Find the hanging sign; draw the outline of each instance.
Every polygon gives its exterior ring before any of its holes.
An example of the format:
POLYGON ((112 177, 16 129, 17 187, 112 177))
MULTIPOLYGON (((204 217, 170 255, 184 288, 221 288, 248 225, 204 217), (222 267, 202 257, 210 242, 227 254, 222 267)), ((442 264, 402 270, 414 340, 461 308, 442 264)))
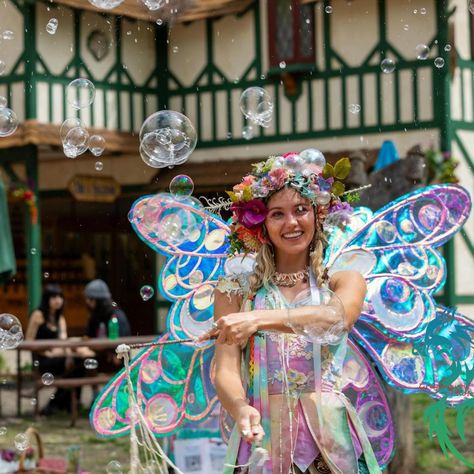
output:
POLYGON ((99 177, 90 175, 75 175, 70 181, 68 185, 68 189, 77 201, 92 202, 103 202, 107 203, 114 202, 120 194, 121 190, 120 185, 113 177, 107 177, 103 176, 99 177))

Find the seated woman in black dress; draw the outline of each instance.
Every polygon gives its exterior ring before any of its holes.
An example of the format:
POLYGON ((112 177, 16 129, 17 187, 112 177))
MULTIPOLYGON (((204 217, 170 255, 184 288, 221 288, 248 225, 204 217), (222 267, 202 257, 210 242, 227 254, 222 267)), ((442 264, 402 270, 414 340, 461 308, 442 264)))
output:
MULTIPOLYGON (((26 340, 45 339, 67 339, 67 324, 63 313, 64 305, 64 298, 61 288, 57 285, 47 285, 43 292, 40 306, 31 313, 25 338, 26 340)), ((84 375, 85 371, 83 364, 83 357, 87 354, 80 354, 69 349, 55 348, 33 355, 40 374, 50 373, 55 377, 79 377, 84 375)), ((57 410, 70 410, 70 395, 68 390, 59 388, 42 413, 47 414, 57 410)), ((78 401, 80 398, 80 388, 77 389, 78 401)))

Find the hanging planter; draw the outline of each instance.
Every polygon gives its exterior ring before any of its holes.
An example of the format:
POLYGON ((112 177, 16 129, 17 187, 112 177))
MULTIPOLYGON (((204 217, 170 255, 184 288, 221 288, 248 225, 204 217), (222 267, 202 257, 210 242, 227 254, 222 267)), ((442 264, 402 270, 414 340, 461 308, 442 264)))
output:
POLYGON ((11 186, 10 192, 10 196, 15 200, 19 201, 23 201, 27 206, 29 210, 30 220, 31 224, 35 225, 38 221, 38 210, 36 202, 36 197, 34 192, 24 183, 16 183, 11 186))

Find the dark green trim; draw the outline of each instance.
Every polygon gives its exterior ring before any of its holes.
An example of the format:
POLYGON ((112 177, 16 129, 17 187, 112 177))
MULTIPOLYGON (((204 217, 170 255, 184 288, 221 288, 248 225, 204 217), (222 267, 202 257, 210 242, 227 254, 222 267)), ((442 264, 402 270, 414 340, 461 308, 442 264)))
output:
POLYGON ((25 99, 25 120, 37 119, 36 100, 37 93, 36 86, 36 60, 37 56, 36 51, 36 6, 33 4, 25 3, 23 8, 24 22, 24 90, 29 92, 24 95, 25 99))

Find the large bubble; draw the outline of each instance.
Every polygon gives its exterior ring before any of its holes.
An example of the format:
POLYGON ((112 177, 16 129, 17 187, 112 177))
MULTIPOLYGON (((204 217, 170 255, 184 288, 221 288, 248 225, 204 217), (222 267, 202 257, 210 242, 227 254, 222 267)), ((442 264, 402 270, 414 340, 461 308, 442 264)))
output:
POLYGON ((109 10, 114 8, 118 6, 123 3, 124 0, 89 0, 89 3, 98 8, 103 9, 109 10))
POLYGON ((0 109, 0 137, 6 137, 12 135, 17 129, 19 124, 17 116, 14 111, 9 108, 5 107, 0 109))
POLYGON ((178 165, 184 163, 188 158, 196 146, 197 138, 195 130, 189 119, 181 113, 174 111, 163 110, 153 114, 145 120, 140 131, 140 153, 141 157, 146 164, 155 168, 159 168, 178 165))
POLYGON ((89 80, 85 78, 78 78, 69 83, 67 87, 66 93, 67 101, 73 108, 78 109, 86 108, 92 104, 95 98, 95 93, 96 93, 94 84, 89 80))
POLYGON ((159 9, 164 6, 165 2, 165 0, 142 0, 143 4, 151 11, 155 11, 159 9))
POLYGON ((270 96, 266 90, 260 87, 249 87, 241 94, 239 105, 244 116, 254 123, 263 127, 269 127, 273 112, 273 104, 270 96))
POLYGON ((0 314, 0 350, 6 350, 15 348, 23 341, 24 337, 21 324, 17 317, 11 314, 5 313, 0 314))

